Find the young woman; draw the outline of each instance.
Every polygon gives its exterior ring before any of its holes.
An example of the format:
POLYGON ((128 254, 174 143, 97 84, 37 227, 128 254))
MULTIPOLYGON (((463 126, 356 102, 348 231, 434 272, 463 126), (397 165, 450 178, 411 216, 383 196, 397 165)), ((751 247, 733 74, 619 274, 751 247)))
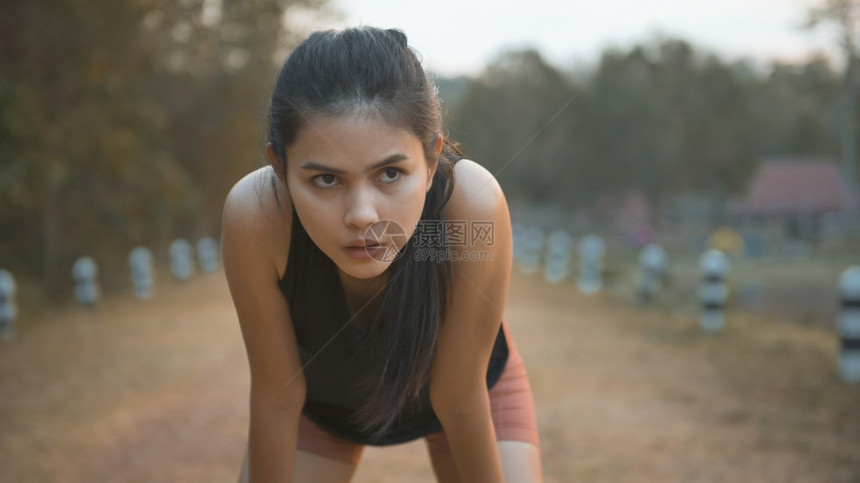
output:
POLYGON ((539 442, 531 394, 523 365, 503 318, 511 268, 510 220, 505 198, 492 174, 461 155, 443 135, 437 94, 402 32, 364 27, 314 33, 294 50, 284 64, 275 85, 269 108, 268 165, 239 180, 226 199, 223 220, 223 253, 225 269, 247 351, 251 375, 249 441, 240 481, 350 481, 365 445, 389 445, 424 437, 438 481, 541 481, 539 442))

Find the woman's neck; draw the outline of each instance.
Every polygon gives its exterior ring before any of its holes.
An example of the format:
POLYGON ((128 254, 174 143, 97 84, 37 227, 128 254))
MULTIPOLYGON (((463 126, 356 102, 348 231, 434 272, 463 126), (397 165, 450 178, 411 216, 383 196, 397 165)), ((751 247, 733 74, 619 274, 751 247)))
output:
POLYGON ((382 292, 388 279, 388 270, 376 277, 368 279, 361 279, 350 276, 338 269, 338 273, 344 292, 347 303, 351 313, 354 314, 363 307, 372 308, 377 307, 382 298, 382 292))

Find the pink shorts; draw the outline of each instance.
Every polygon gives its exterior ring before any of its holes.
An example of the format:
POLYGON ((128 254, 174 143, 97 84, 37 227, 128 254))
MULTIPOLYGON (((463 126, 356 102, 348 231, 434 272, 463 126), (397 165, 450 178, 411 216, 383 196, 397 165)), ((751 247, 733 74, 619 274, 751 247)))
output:
MULTIPOLYGON (((524 441, 539 447, 539 439, 531 391, 525 368, 504 320, 502 324, 509 350, 509 356, 504 370, 500 378, 489 391, 492 418, 497 441, 524 441)), ((333 435, 320 428, 303 414, 299 422, 297 448, 301 451, 351 464, 358 464, 364 446, 333 435)), ((439 431, 425 437, 429 452, 436 454, 451 452, 444 431, 439 431)))

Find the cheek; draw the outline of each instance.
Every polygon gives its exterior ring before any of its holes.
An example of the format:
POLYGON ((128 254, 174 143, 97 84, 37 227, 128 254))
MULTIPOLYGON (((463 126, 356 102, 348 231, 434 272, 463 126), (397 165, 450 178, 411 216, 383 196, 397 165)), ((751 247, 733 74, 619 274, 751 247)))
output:
POLYGON ((301 188, 288 181, 287 184, 292 205, 296 212, 303 221, 303 225, 308 217, 306 213, 308 213, 308 198, 301 188))
POLYGON ((318 245, 327 238, 326 234, 334 225, 330 222, 337 214, 332 212, 332 207, 314 198, 302 186, 291 187, 290 193, 293 206, 303 226, 311 237, 318 245))
POLYGON ((300 181, 288 179, 287 185, 294 206, 299 215, 312 214, 317 203, 313 195, 306 184, 300 181))
POLYGON ((403 228, 407 230, 414 230, 421 216, 426 198, 426 192, 422 189, 424 181, 416 180, 413 187, 412 185, 406 195, 401 198, 395 206, 397 217, 392 217, 402 224, 403 228))

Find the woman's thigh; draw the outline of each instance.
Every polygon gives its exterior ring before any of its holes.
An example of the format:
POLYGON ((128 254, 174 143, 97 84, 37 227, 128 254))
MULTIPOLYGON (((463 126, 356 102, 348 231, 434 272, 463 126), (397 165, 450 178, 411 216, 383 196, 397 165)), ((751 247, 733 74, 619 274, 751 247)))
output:
POLYGON ((306 482, 348 482, 354 473, 364 448, 363 446, 333 435, 322 429, 303 415, 300 420, 294 476, 294 481, 299 483, 306 482))
MULTIPOLYGON (((505 482, 524 483, 539 483, 543 482, 540 452, 539 448, 533 444, 521 441, 497 441, 505 482)), ((430 450, 430 458, 436 479, 441 483, 461 483, 452 453, 447 451, 435 451, 430 450)))
POLYGON ((296 483, 337 482, 349 482, 355 471, 358 465, 324 457, 319 455, 302 451, 297 451, 294 474, 294 480, 296 483))
POLYGON ((539 448, 533 444, 521 441, 498 441, 499 453, 506 482, 530 482, 539 483, 543 481, 542 474, 541 457, 539 448))
MULTIPOLYGON (((348 482, 354 473, 363 451, 364 447, 333 435, 325 431, 303 415, 299 422, 296 456, 293 475, 296 482, 348 482)), ((247 482, 247 449, 239 481, 241 483, 247 482)))
MULTIPOLYGON (((302 451, 297 451, 296 454, 294 472, 294 481, 298 483, 305 482, 317 482, 321 481, 330 482, 349 482, 355 471, 358 465, 340 461, 310 453, 302 451)), ((238 483, 249 483, 248 470, 248 456, 247 449, 243 460, 238 483)))

